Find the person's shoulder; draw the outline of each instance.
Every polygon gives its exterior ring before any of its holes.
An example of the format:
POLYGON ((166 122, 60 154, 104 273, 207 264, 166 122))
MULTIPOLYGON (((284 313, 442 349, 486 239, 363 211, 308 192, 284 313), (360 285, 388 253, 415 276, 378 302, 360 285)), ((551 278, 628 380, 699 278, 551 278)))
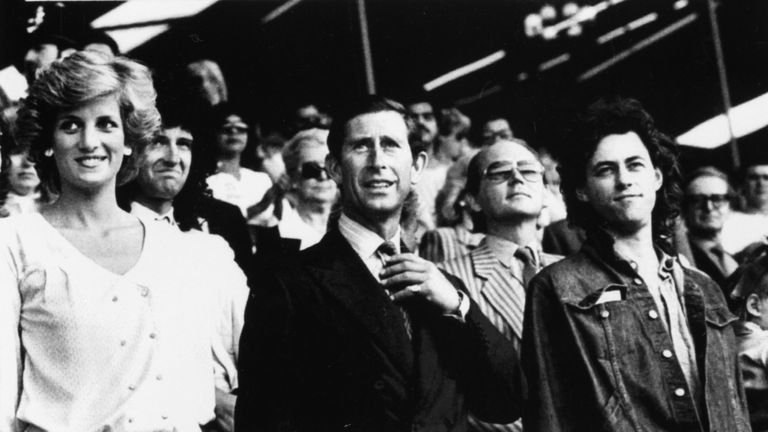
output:
POLYGON ((272 183, 271 179, 268 174, 263 172, 257 171, 247 168, 241 168, 240 171, 241 178, 250 182, 256 183, 264 185, 271 185, 272 183))
POLYGON ((439 268, 441 268, 452 274, 462 273, 466 273, 471 267, 473 262, 472 253, 469 253, 462 255, 451 258, 437 264, 439 268))
POLYGON ((40 234, 40 231, 46 223, 43 217, 39 214, 35 213, 29 214, 15 214, 0 219, 0 238, 6 238, 9 236, 16 236, 20 234, 40 234))
POLYGON ((543 267, 547 267, 564 259, 565 257, 562 255, 543 252, 540 254, 541 262, 543 267))
POLYGON ((238 206, 210 196, 206 196, 201 201, 201 209, 207 213, 203 216, 209 217, 210 215, 226 217, 231 217, 244 220, 241 212, 238 206))
POLYGON ((576 253, 560 259, 545 267, 535 275, 530 284, 538 290, 546 289, 553 290, 560 297, 576 298, 596 289, 607 280, 606 272, 593 262, 592 258, 582 251, 576 253))

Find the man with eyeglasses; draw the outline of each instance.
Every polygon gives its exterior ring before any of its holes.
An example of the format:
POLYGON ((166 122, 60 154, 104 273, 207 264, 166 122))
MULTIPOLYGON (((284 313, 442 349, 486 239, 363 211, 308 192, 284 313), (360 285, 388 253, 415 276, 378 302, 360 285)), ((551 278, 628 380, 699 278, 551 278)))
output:
POLYGON ((721 233, 724 224, 730 213, 730 201, 732 197, 732 191, 726 174, 714 167, 703 167, 691 172, 684 186, 683 213, 688 232, 688 237, 691 247, 695 266, 710 276, 721 288, 725 288, 725 280, 738 268, 738 263, 732 255, 725 251, 721 243, 721 233))
MULTIPOLYGON (((560 256, 542 254, 537 235, 537 220, 544 206, 544 194, 543 167, 536 152, 522 141, 500 140, 473 157, 469 164, 467 183, 467 199, 472 210, 475 231, 487 234, 479 246, 467 255, 443 263, 441 267, 464 282, 471 298, 477 302, 481 310, 510 342, 519 348, 522 340, 522 325, 527 283, 540 269, 559 260, 560 256)), ((522 431, 520 422, 506 425, 488 424, 470 417, 471 429, 479 431, 522 431)))
POLYGON ((675 143, 655 128, 654 121, 637 100, 614 98, 593 103, 578 117, 568 136, 568 147, 560 161, 561 183, 570 221, 585 229, 587 237, 580 251, 540 271, 529 284, 526 302, 521 359, 526 379, 527 399, 522 421, 526 432, 637 431, 673 432, 690 431, 750 431, 749 421, 739 366, 734 326, 737 319, 729 310, 721 290, 706 274, 681 264, 671 243, 680 177, 675 143))
POLYGON ((743 251, 752 249, 755 243, 766 243, 768 234, 768 154, 759 154, 745 159, 745 163, 741 171, 741 191, 743 199, 742 210, 733 212, 723 228, 722 238, 725 249, 735 255, 743 251))

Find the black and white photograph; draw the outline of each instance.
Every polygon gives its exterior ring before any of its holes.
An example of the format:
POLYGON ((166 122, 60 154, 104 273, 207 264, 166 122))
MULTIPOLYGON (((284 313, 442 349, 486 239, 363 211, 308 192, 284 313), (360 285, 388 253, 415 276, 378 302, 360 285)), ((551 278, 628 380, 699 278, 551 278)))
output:
POLYGON ((0 0, 0 432, 768 432, 768 1, 755 0, 0 0))

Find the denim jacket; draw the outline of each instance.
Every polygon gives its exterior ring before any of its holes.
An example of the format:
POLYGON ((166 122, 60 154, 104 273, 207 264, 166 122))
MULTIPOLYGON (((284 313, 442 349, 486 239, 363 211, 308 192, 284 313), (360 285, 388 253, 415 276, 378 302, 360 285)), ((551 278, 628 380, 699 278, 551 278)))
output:
POLYGON ((527 399, 523 422, 525 432, 590 431, 712 431, 725 432, 750 430, 737 353, 734 325, 736 318, 729 312, 720 289, 708 276, 694 269, 682 268, 685 309, 695 348, 702 394, 699 404, 690 396, 683 373, 675 356, 671 338, 663 323, 649 290, 630 264, 614 254, 611 239, 595 239, 593 235, 578 253, 544 269, 531 282, 526 305, 521 359, 527 382, 527 399))

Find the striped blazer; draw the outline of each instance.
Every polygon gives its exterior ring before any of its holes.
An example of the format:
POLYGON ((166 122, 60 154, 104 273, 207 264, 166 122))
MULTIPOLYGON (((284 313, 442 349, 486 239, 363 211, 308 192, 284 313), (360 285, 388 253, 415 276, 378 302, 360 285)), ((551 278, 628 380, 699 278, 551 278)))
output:
MULTIPOLYGON (((439 264, 439 267, 463 281, 471 298, 477 303, 481 311, 502 334, 513 343, 519 355, 522 337, 523 319, 526 291, 522 281, 522 263, 508 267, 502 264, 484 240, 468 254, 439 264)), ((520 432, 522 428, 520 421, 508 425, 484 423, 470 417, 471 430, 479 431, 520 432)), ((538 270, 560 260, 563 256, 535 252, 538 270)))
POLYGON ((423 258, 435 263, 439 263, 463 256, 475 249, 484 237, 483 233, 473 233, 460 226, 454 227, 442 227, 425 233, 421 240, 419 247, 419 255, 423 258))

